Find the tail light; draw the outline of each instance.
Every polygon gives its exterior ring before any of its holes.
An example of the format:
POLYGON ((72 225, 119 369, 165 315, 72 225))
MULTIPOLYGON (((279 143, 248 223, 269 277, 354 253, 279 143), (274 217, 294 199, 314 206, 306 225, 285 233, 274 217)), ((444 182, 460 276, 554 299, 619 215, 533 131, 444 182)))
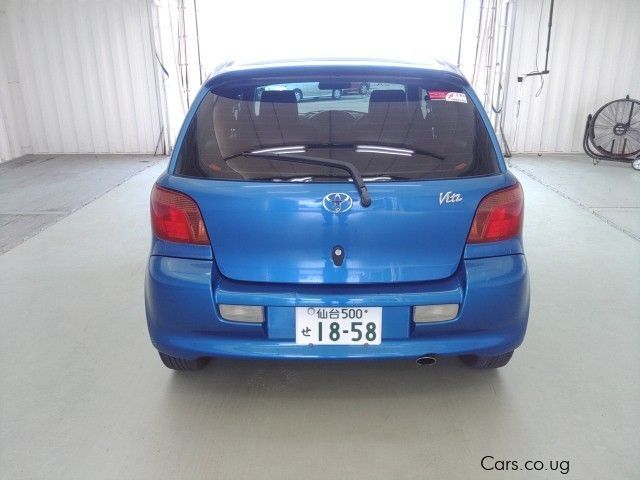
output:
POLYGON ((477 209, 467 241, 469 243, 481 243, 507 240, 522 233, 524 200, 522 188, 519 183, 511 187, 491 193, 484 198, 477 209))
POLYGON ((154 185, 151 195, 151 216, 153 233, 159 238, 164 240, 181 243, 208 245, 209 240, 204 223, 198 207, 194 200, 182 193, 154 185))

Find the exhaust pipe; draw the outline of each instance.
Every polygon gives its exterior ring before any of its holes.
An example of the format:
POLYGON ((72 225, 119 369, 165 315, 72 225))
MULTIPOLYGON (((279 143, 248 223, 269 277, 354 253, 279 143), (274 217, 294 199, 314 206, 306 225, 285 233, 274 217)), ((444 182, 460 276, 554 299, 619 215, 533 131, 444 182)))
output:
POLYGON ((416 360, 416 364, 422 366, 435 364, 437 360, 434 356, 425 355, 425 356, 418 357, 416 360))

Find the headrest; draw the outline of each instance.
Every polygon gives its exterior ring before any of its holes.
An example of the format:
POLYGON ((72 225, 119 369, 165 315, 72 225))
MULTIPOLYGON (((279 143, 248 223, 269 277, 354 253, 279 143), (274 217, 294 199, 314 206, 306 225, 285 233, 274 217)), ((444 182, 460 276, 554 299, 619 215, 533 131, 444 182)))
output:
POLYGON ((370 103, 379 102, 397 102, 406 101, 406 93, 402 90, 372 90, 370 97, 370 103))
POLYGON ((400 112, 402 112, 406 106, 406 93, 402 90, 373 90, 370 97, 369 104, 369 115, 379 115, 386 116, 388 112, 397 110, 397 108, 389 108, 393 106, 400 107, 400 112))
POLYGON ((275 122, 276 126, 279 123, 295 123, 298 119, 298 105, 296 101, 295 92, 286 90, 284 91, 263 91, 260 102, 259 117, 262 123, 268 123, 275 122))
POLYGON ((263 91, 260 99, 261 103, 267 102, 268 103, 297 103, 296 100, 295 92, 290 90, 286 90, 278 91, 266 90, 268 91, 263 91))

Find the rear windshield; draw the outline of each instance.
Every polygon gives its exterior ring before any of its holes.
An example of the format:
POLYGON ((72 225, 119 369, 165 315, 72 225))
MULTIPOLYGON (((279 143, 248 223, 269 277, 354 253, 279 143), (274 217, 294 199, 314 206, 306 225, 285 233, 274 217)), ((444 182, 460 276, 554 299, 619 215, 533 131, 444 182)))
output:
POLYGON ((207 93, 193 118, 179 152, 175 174, 186 176, 228 180, 322 182, 350 181, 349 173, 331 166, 306 164, 269 158, 269 154, 289 152, 293 155, 346 161, 355 165, 366 181, 439 179, 490 175, 499 172, 496 156, 486 128, 476 108, 461 87, 453 83, 411 79, 346 79, 342 78, 265 80, 219 87, 207 93))

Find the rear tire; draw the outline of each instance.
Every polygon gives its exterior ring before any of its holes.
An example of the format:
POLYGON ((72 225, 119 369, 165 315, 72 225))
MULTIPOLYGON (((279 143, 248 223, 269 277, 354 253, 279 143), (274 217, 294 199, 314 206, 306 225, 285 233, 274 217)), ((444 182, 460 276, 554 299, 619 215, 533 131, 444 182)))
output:
POLYGON ((510 360, 514 352, 512 351, 500 355, 494 356, 463 355, 460 359, 468 366, 475 369, 493 369, 505 366, 510 360))
POLYGON ((335 99, 340 99, 342 96, 342 92, 340 89, 336 89, 332 91, 332 98, 335 99))
POLYGON ((174 370, 181 371, 193 371, 200 370, 206 366, 210 360, 209 358, 198 358, 193 360, 175 357, 159 352, 160 357, 164 365, 169 368, 174 370))
POLYGON ((302 101, 303 97, 302 91, 298 89, 296 89, 295 88, 294 93, 296 100, 296 102, 298 102, 302 101))

